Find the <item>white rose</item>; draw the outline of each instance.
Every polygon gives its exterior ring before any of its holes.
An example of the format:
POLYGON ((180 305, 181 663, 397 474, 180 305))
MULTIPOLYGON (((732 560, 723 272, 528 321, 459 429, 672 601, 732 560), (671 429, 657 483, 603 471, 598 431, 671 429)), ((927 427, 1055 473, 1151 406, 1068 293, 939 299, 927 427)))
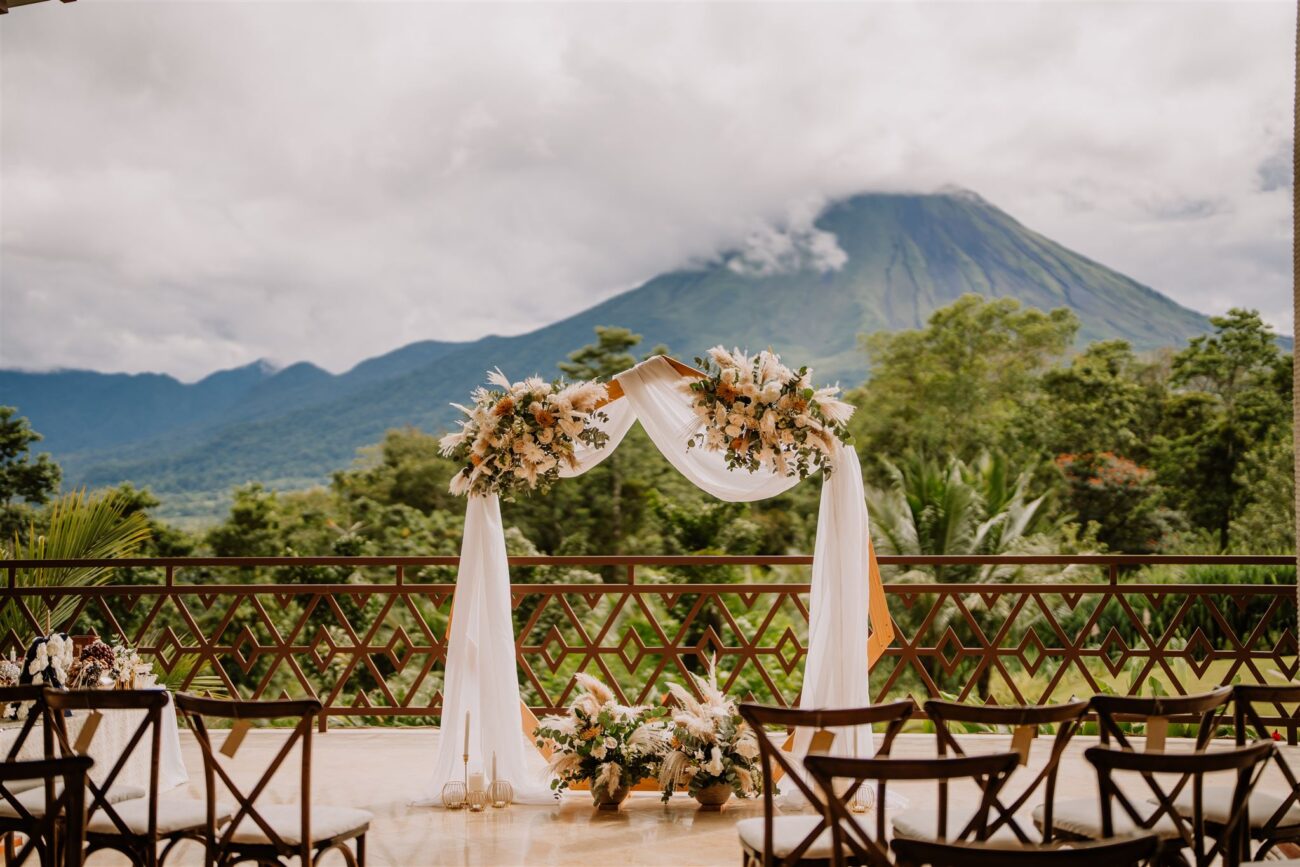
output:
POLYGON ((604 746, 608 749, 616 749, 618 746, 618 741, 611 736, 606 736, 604 739, 604 746))
POLYGON ((711 760, 705 765, 705 769, 711 776, 721 776, 724 770, 723 766, 722 755, 719 747, 715 746, 710 749, 711 760))

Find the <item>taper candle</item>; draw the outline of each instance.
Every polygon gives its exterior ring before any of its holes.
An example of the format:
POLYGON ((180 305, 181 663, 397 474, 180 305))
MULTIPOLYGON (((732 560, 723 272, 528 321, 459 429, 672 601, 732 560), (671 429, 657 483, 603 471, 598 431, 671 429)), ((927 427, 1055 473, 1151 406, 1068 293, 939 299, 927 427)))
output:
POLYGON ((465 719, 464 751, 464 755, 468 756, 469 752, 470 736, 470 722, 471 718, 469 709, 468 711, 467 709, 465 719))
POLYGON ((491 780, 494 784, 498 779, 497 772, 497 756, 495 751, 493 751, 492 756, 491 776, 491 780))

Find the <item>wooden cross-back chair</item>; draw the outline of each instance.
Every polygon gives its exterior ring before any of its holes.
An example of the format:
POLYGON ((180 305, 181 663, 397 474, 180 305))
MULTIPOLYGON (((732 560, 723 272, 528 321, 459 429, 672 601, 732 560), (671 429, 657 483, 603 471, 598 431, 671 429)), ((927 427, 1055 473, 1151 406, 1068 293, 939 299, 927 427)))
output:
POLYGON ((74 743, 69 732, 67 712, 90 715, 106 712, 128 711, 139 712, 141 717, 112 766, 104 770, 100 780, 90 779, 87 784, 90 795, 86 821, 87 856, 101 849, 118 851, 130 858, 133 864, 154 867, 162 863, 181 839, 202 840, 206 824, 206 802, 172 795, 160 801, 159 782, 162 743, 163 713, 171 712, 169 695, 163 690, 93 690, 49 691, 46 699, 63 756, 75 755, 79 745, 85 751, 93 742, 93 736, 84 744, 74 743), (123 779, 123 773, 138 749, 149 751, 148 780, 143 788, 123 779))
MULTIPOLYGON (((15 714, 21 723, 4 756, 5 764, 22 760, 50 759, 54 756, 52 727, 48 723, 48 710, 45 703, 45 687, 40 685, 18 685, 0 688, 0 714, 15 714), (29 746, 29 741, 39 722, 41 745, 34 749, 29 746)), ((37 812, 42 814, 46 806, 46 794, 52 794, 53 784, 34 779, 14 779, 5 787, 10 796, 0 800, 0 833, 3 837, 3 849, 11 864, 14 856, 14 833, 22 831, 27 823, 23 813, 37 812), (18 800, 22 806, 10 802, 10 798, 18 800), (37 793, 36 789, 48 789, 37 793)))
MULTIPOLYGON (((971 705, 932 699, 925 704, 926 715, 934 722, 939 756, 964 756, 968 753, 955 736, 954 727, 965 724, 982 727, 1001 727, 1013 730, 1013 750, 1023 736, 1030 736, 1019 753, 1023 765, 1027 760, 1030 748, 1044 726, 1055 726, 1050 752, 1044 766, 1018 787, 1018 793, 1000 795, 994 799, 988 830, 989 838, 1027 844, 1033 842, 1051 843, 1053 836, 1053 806, 1060 761, 1068 745, 1081 726, 1090 704, 1085 699, 1056 705, 1018 706, 971 705), (1034 840, 1017 817, 1041 788, 1043 795, 1043 802, 1034 806, 1034 819, 1041 829, 1041 836, 1034 840)), ((894 832, 896 836, 927 839, 933 825, 926 810, 914 809, 895 819, 894 832)), ((947 784, 940 782, 941 792, 947 784)))
POLYGON ((1096 770, 1100 795, 1101 821, 1100 836, 1104 838, 1133 833, 1155 833, 1160 839, 1159 861, 1173 864, 1186 863, 1183 851, 1191 851, 1193 867, 1210 867, 1211 863, 1234 867, 1242 862, 1248 801, 1275 749, 1270 740, 1230 749, 1188 753, 1143 753, 1092 746, 1084 755, 1096 770), (1231 774, 1235 779, 1226 821, 1219 827, 1217 837, 1211 834, 1203 818, 1204 779, 1211 774, 1231 774), (1190 780, 1193 810, 1186 816, 1175 802, 1178 794, 1161 783, 1160 775, 1177 776, 1180 786, 1190 780), (1116 779, 1116 772, 1129 772, 1146 783, 1145 791, 1126 790, 1116 779), (1117 817, 1113 804, 1118 803, 1122 811, 1117 817))
MULTIPOLYGON (((1089 708, 1096 715, 1100 745, 1127 752, 1135 752, 1132 735, 1124 730, 1126 724, 1144 723, 1145 741, 1142 745, 1147 752, 1163 752, 1168 722, 1173 719, 1193 721, 1198 727, 1191 745, 1192 752, 1205 751, 1221 722, 1225 722, 1232 691, 1231 687, 1223 687, 1207 693, 1187 696, 1153 697, 1098 695, 1089 700, 1089 708)), ((1053 801, 1053 836, 1069 840, 1101 839, 1103 835, 1100 807, 1097 797, 1091 793, 1087 796, 1053 801)), ((1177 800, 1191 778, 1185 776, 1172 785, 1171 794, 1177 800)), ((1165 827, 1164 832, 1175 834, 1175 828, 1165 827)))
POLYGON ((1113 742, 1121 749, 1132 751, 1133 747, 1122 726, 1126 722, 1140 722, 1145 724, 1148 742, 1146 748, 1151 749, 1151 735, 1156 725, 1174 719, 1190 719, 1197 724, 1197 734, 1192 748, 1197 751, 1204 750, 1217 729, 1226 719, 1234 688, 1226 686, 1202 694, 1179 696, 1149 697, 1106 695, 1095 695, 1090 701, 1090 708, 1097 716, 1100 744, 1109 745, 1113 742))
POLYGON ((7 843, 4 864, 21 866, 34 854, 42 867, 82 867, 83 856, 86 782, 93 760, 88 757, 73 756, 59 759, 41 759, 30 761, 8 761, 0 764, 0 801, 12 815, 6 819, 7 843), (26 838, 20 847, 12 844, 15 831, 26 838), (40 795, 40 802, 33 803, 28 795, 40 795))
POLYGON ((206 793, 206 838, 208 850, 206 863, 221 867, 250 859, 261 865, 284 864, 286 858, 298 858, 303 866, 316 864, 331 851, 338 851, 350 867, 365 867, 365 836, 373 816, 364 810, 319 805, 313 810, 311 795, 313 723, 323 708, 317 699, 265 701, 224 700, 180 694, 175 701, 192 729, 203 755, 206 793), (252 721, 296 720, 285 741, 259 779, 245 792, 218 756, 226 745, 215 748, 205 720, 211 718, 232 721, 229 737, 241 738, 252 721), (300 749, 300 798, 297 804, 261 805, 257 803, 295 747, 300 749), (229 820, 218 828, 217 777, 235 801, 229 820), (355 855, 347 843, 355 841, 355 855))
POLYGON ((1001 842, 979 843, 965 842, 958 844, 927 840, 896 838, 891 845, 900 864, 904 867, 1095 867, 1100 864, 1109 867, 1146 867, 1157 854, 1159 838, 1148 836, 1082 843, 1067 848, 1045 845, 1024 846, 1001 842))
POLYGON ((910 699, 887 704, 853 709, 822 710, 773 707, 746 703, 740 705, 739 712, 756 734, 763 777, 763 817, 740 820, 737 825, 746 864, 773 867, 830 863, 831 836, 828 831, 823 795, 805 780, 798 759, 773 740, 767 726, 795 729, 805 728, 821 732, 879 724, 887 725, 876 756, 888 756, 895 739, 917 708, 910 699), (779 816, 775 815, 774 784, 776 768, 782 772, 780 776, 794 786, 817 814, 779 816))
POLYGON ((933 839, 963 842, 987 840, 988 818, 995 798, 1019 763, 1018 753, 1010 752, 963 757, 912 759, 888 758, 858 759, 824 755, 808 755, 803 762, 825 796, 823 801, 826 819, 832 831, 832 864, 836 867, 850 863, 881 867, 893 867, 897 862, 891 854, 887 840, 887 787, 889 782, 933 780, 943 784, 958 780, 971 780, 981 792, 978 806, 955 834, 949 835, 949 808, 946 784, 938 792, 936 822, 933 839), (856 819, 851 805, 858 789, 868 781, 874 781, 876 802, 874 833, 856 819), (836 786, 836 780, 850 780, 848 787, 836 786))
MULTIPOLYGON (((1274 752, 1271 760, 1291 790, 1283 796, 1257 789, 1251 796, 1249 806, 1249 836, 1261 844, 1252 856, 1260 861, 1281 843, 1300 843, 1300 766, 1289 761, 1281 748, 1274 752)), ((1300 684, 1276 685, 1237 685, 1233 690, 1233 714, 1236 744, 1242 746, 1251 740, 1271 740, 1273 735, 1259 713, 1257 705, 1271 705, 1278 714, 1291 716, 1300 704, 1300 684)), ((1213 833, 1226 822, 1232 791, 1229 787, 1213 787, 1205 790, 1203 808, 1204 818, 1213 833)), ((1179 808, 1186 813, 1192 807, 1185 793, 1178 801, 1179 808)))

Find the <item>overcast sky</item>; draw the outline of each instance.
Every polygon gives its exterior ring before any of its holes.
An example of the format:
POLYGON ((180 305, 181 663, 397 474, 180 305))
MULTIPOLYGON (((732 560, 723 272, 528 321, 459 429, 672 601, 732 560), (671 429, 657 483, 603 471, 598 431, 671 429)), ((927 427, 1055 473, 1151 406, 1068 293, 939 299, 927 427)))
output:
POLYGON ((575 312, 665 270, 710 257, 826 201, 862 190, 932 190, 949 183, 973 189, 1033 228, 1208 314, 1246 304, 1290 334, 1291 85, 1295 15, 1292 2, 1080 3, 604 5, 80 0, 16 8, 0 24, 0 366, 170 372, 187 379, 263 357, 282 363, 306 359, 336 371, 412 340, 520 333, 575 312))

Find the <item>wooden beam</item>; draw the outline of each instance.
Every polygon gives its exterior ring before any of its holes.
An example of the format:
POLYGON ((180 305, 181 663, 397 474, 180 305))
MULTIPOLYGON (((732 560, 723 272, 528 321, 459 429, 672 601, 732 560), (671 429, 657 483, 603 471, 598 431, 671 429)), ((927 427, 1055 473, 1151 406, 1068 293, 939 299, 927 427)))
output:
MULTIPOLYGON (((705 378, 707 374, 668 356, 658 356, 665 359, 676 372, 684 378, 692 378, 696 379, 705 378)), ((597 409, 624 397, 625 393, 620 383, 615 379, 607 386, 607 397, 597 405, 597 409)))

